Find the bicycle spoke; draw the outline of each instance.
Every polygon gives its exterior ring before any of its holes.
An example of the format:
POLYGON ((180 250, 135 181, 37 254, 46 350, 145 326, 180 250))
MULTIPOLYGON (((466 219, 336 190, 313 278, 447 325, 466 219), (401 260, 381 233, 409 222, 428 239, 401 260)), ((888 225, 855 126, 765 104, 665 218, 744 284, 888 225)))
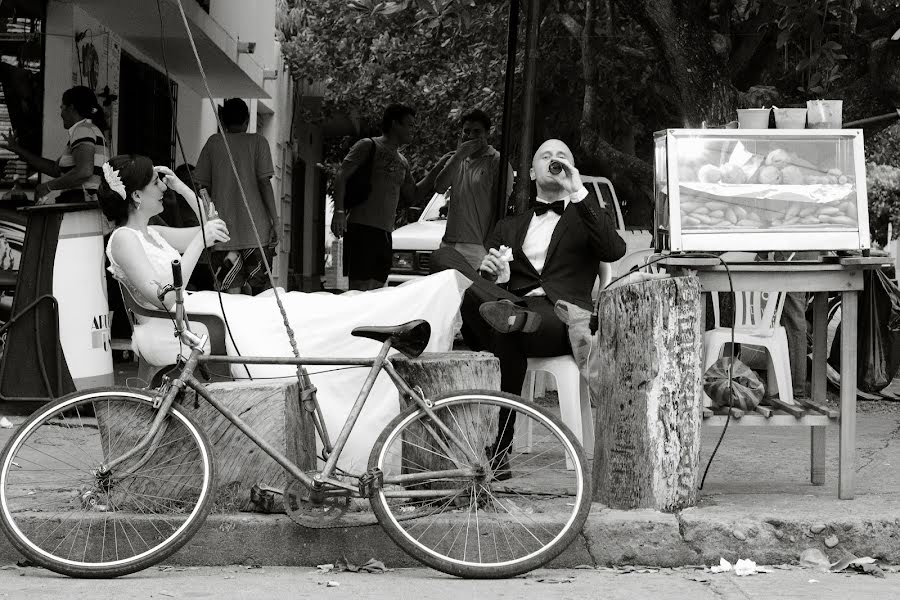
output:
POLYGON ((13 444, 13 455, 6 459, 7 470, 3 492, 7 506, 1 518, 12 523, 38 563, 69 575, 100 567, 104 573, 122 574, 136 570, 139 557, 169 554, 187 539, 183 524, 205 517, 214 487, 207 484, 211 466, 203 452, 197 433, 185 425, 184 417, 169 416, 163 420, 153 446, 129 459, 110 473, 98 472, 100 465, 131 450, 148 432, 157 413, 148 399, 130 392, 120 397, 103 391, 82 393, 85 400, 66 403, 65 399, 21 433, 20 439, 13 444))
POLYGON ((412 409, 411 416, 397 421, 390 433, 383 435, 375 454, 384 473, 400 472, 422 476, 413 482, 385 480, 393 496, 378 495, 372 502, 388 515, 383 524, 400 535, 392 535, 410 554, 450 574, 506 576, 522 573, 559 553, 573 539, 572 530, 583 525, 591 499, 585 494, 585 464, 558 423, 531 404, 505 395, 479 392, 435 401, 434 414, 459 441, 459 449, 454 445, 453 454, 463 451, 478 458, 469 476, 447 477, 439 475, 449 457, 439 449, 450 436, 420 424, 431 419, 421 410, 412 409), (499 443, 517 431, 522 432, 536 428, 532 441, 535 452, 528 456, 511 453, 499 443), (562 512, 563 522, 544 518, 548 512, 562 512), (404 489, 412 495, 407 501, 397 501, 404 489), (443 496, 440 490, 446 486, 456 490, 443 496), (570 472, 566 467, 568 458, 576 468, 570 472), (433 491, 435 495, 415 496, 423 491, 433 491))

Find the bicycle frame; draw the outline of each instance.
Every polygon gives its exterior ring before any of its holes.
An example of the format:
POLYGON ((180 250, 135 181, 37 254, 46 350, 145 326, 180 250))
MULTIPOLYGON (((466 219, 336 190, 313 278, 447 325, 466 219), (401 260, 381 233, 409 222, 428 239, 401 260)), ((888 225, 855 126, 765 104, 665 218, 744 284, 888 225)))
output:
MULTIPOLYGON (((135 447, 101 467, 101 472, 107 472, 148 448, 153 451, 155 438, 160 431, 166 415, 179 394, 187 387, 193 390, 228 420, 289 473, 310 489, 322 490, 326 485, 359 495, 359 487, 334 478, 338 460, 379 374, 384 369, 401 395, 411 399, 428 415, 447 440, 438 437, 428 423, 424 425, 441 445, 447 456, 456 462, 457 469, 421 473, 384 476, 383 483, 388 484, 411 483, 430 480, 436 477, 457 477, 478 475, 472 468, 463 468, 450 450, 448 442, 457 448, 470 464, 478 464, 479 459, 467 445, 434 414, 432 402, 410 386, 396 371, 387 355, 392 346, 390 340, 385 341, 375 358, 260 357, 207 356, 203 349, 207 340, 205 335, 198 337, 190 331, 184 318, 181 287, 172 287, 176 294, 176 329, 184 343, 191 348, 191 353, 179 375, 159 391, 157 397, 158 412, 149 430, 135 447), (326 461, 322 470, 310 475, 255 432, 252 427, 207 391, 204 384, 193 376, 194 371, 200 363, 290 365, 324 365, 369 366, 370 370, 332 448, 328 448, 328 437, 324 422, 316 424, 316 429, 326 447, 326 461)), ((383 491, 386 496, 405 497, 445 497, 454 490, 383 491)), ((311 395, 316 413, 320 419, 321 413, 314 388, 311 395)))

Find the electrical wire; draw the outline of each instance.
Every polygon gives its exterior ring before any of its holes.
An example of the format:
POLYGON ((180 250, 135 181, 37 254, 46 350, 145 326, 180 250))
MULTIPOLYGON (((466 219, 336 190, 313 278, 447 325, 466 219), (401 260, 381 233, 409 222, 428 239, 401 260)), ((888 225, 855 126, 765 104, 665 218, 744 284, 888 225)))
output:
MULTIPOLYGON (((233 173, 235 177, 241 199, 247 212, 248 220, 260 253, 261 260, 272 287, 273 295, 280 312, 285 330, 294 356, 299 358, 300 354, 293 330, 276 285, 269 261, 265 254, 262 241, 256 224, 252 216, 252 212, 238 172, 230 146, 227 141, 224 128, 218 115, 215 103, 203 65, 181 0, 175 0, 183 22, 187 39, 189 43, 200 73, 208 99, 215 115, 217 126, 223 138, 223 144, 233 173)), ((315 390, 303 365, 297 365, 298 379, 303 389, 307 391, 315 390)))
MULTIPOLYGON (((699 485, 697 489, 702 490, 709 470, 728 429, 734 407, 733 372, 735 360, 735 319, 732 319, 732 324, 730 328, 731 339, 730 348, 730 359, 728 369, 728 398, 729 408, 724 427, 709 458, 699 485)), ((718 260, 725 269, 729 285, 730 294, 734 297, 735 291, 731 272, 728 263, 718 255, 706 253, 673 253, 658 256, 648 261, 642 266, 637 269, 645 268, 660 262, 664 262, 673 258, 706 258, 718 260)), ((600 296, 598 295, 590 319, 591 343, 588 354, 588 364, 590 364, 590 358, 593 347, 593 338, 598 328, 598 324, 600 296)), ((630 275, 632 270, 611 280, 603 289, 609 289, 611 285, 630 275)), ((705 328, 705 322, 700 326, 705 328)))
MULTIPOLYGON (((215 118, 218 130, 222 136, 224 146, 232 172, 235 177, 239 193, 247 214, 250 226, 260 253, 260 258, 270 283, 294 357, 300 358, 300 354, 293 329, 291 325, 276 285, 269 261, 265 253, 262 241, 237 169, 233 155, 225 134, 225 130, 219 117, 217 109, 201 59, 181 0, 175 0, 183 23, 186 36, 195 59, 204 88, 215 118)), ((297 364, 297 376, 304 394, 314 393, 315 389, 304 366, 297 364)), ((164 45, 162 8, 159 0, 156 1, 160 23, 160 42, 164 45)), ((245 366, 249 376, 250 370, 245 366)))
MULTIPOLYGON (((226 313, 222 296, 221 287, 218 282, 210 260, 206 265, 213 281, 226 332, 234 347, 237 356, 242 356, 236 341, 233 336, 229 321, 226 313)), ((183 164, 189 164, 177 124, 175 104, 170 85, 166 85, 177 145, 181 154, 183 164)), ((160 45, 162 61, 167 80, 171 81, 170 72, 168 66, 165 46, 164 25, 160 0, 156 0, 158 12, 160 45)), ((201 207, 200 199, 196 198, 198 208, 200 231, 203 240, 204 252, 209 252, 205 231, 206 217, 205 211, 201 207)), ((196 195, 197 186, 191 168, 186 168, 191 188, 196 195)), ((254 380, 247 365, 243 365, 249 380, 254 380)))

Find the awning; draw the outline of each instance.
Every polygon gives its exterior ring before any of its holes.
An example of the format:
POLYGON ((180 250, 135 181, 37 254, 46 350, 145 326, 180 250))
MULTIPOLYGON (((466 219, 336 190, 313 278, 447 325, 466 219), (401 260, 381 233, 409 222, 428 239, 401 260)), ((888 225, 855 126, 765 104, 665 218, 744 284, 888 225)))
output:
MULTIPOLYGON (((181 0, 214 98, 215 97, 270 98, 263 86, 263 68, 252 58, 252 54, 238 53, 238 41, 213 19, 193 0, 181 0)), ((163 65, 163 49, 160 37, 160 20, 156 2, 152 0, 78 0, 77 4, 92 16, 158 64, 163 65)), ((177 4, 174 0, 160 0, 162 11, 162 41, 165 45, 165 56, 171 75, 203 97, 206 93, 177 4)))

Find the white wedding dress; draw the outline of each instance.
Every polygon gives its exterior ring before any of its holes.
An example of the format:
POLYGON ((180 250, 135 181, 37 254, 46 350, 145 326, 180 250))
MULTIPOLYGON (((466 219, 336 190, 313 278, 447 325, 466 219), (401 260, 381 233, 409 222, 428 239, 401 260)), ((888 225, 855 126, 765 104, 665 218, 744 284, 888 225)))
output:
MULTIPOLYGON (((351 329, 364 325, 394 325, 417 319, 425 319, 430 323, 432 333, 426 352, 450 352, 459 323, 459 304, 470 281, 452 269, 395 287, 366 292, 352 292, 336 295, 325 292, 309 293, 280 291, 280 296, 297 341, 300 355, 310 357, 373 357, 381 345, 373 340, 351 336, 351 329)), ((232 336, 242 356, 294 356, 273 291, 254 296, 222 294, 222 299, 232 336)), ((339 462, 340 468, 357 473, 365 472, 372 443, 400 409, 396 388, 385 373, 380 373, 339 462)), ((334 441, 365 380, 369 369, 328 366, 308 366, 330 437, 334 441)), ((180 350, 178 341, 174 339, 172 322, 159 319, 142 319, 135 328, 133 342, 135 351, 153 365, 173 364, 180 350)), ((181 257, 151 226, 149 240, 136 230, 122 227, 113 232, 107 247, 111 274, 130 290, 135 300, 150 308, 156 308, 141 298, 109 251, 113 237, 127 231, 138 237, 160 281, 171 280, 171 261, 181 257)), ((216 292, 196 292, 186 295, 185 306, 188 313, 222 314, 216 292)), ((296 368, 292 366, 248 365, 253 378, 295 377, 296 368)), ((232 367, 233 377, 247 379, 247 371, 241 364, 232 367)), ((227 354, 238 355, 230 337, 226 336, 227 354)), ((194 323, 191 328, 200 334, 202 325, 194 323)))

